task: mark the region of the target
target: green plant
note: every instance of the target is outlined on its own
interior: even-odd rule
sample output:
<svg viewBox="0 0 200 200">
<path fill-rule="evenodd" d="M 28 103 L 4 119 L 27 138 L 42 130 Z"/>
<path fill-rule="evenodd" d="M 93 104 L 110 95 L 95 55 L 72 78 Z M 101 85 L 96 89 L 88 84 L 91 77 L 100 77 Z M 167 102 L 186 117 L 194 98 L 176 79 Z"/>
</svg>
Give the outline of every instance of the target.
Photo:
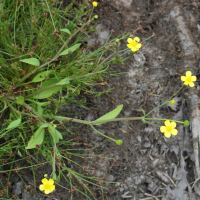
<svg viewBox="0 0 200 200">
<path fill-rule="evenodd" d="M 7 118 L 4 122 L 0 134 L 0 139 L 2 140 L 0 152 L 2 163 L 1 167 L 8 166 L 10 170 L 2 170 L 0 173 L 8 173 L 7 182 L 9 182 L 11 173 L 14 172 L 18 174 L 23 181 L 19 171 L 27 168 L 31 168 L 34 179 L 34 186 L 36 189 L 36 182 L 41 180 L 36 180 L 35 167 L 50 164 L 52 167 L 52 173 L 48 176 L 56 181 L 56 185 L 66 188 L 58 183 L 61 177 L 65 179 L 69 186 L 67 190 L 71 193 L 71 199 L 75 190 L 90 199 L 94 198 L 94 193 L 87 184 L 92 184 L 96 187 L 103 188 L 102 181 L 97 178 L 83 174 L 88 168 L 72 160 L 74 157 L 87 158 L 91 158 L 90 154 L 82 154 L 77 152 L 85 150 L 89 152 L 91 148 L 80 149 L 79 147 L 70 149 L 66 148 L 80 145 L 74 140 L 74 136 L 64 124 L 70 121 L 88 125 L 99 134 L 113 141 L 118 145 L 122 145 L 122 141 L 111 138 L 99 132 L 94 126 L 114 121 L 131 120 L 141 120 L 146 124 L 150 120 L 169 120 L 167 119 L 155 119 L 146 117 L 153 111 L 169 102 L 167 101 L 146 114 L 143 109 L 144 115 L 140 117 L 124 118 L 116 118 L 122 109 L 123 105 L 118 106 L 117 108 L 92 122 L 69 117 L 61 116 L 56 115 L 60 106 L 65 105 L 69 106 L 74 102 L 84 106 L 84 102 L 81 98 L 81 91 L 99 96 L 110 91 L 110 90 L 99 93 L 92 90 L 92 85 L 95 85 L 97 79 L 102 81 L 108 72 L 109 64 L 123 63 L 129 56 L 125 57 L 130 51 L 129 49 L 119 50 L 120 40 L 124 39 L 128 39 L 129 47 L 136 51 L 141 47 L 138 36 L 135 40 L 130 39 L 128 34 L 124 34 L 114 39 L 109 40 L 102 46 L 91 52 L 89 47 L 84 46 L 83 42 L 89 38 L 89 33 L 95 30 L 95 26 L 94 21 L 96 17 L 91 17 L 93 9 L 87 7 L 87 0 L 82 4 L 75 6 L 75 0 L 64 10 L 61 9 L 61 5 L 58 0 L 38 0 L 34 1 L 30 0 L 21 1 L 3 0 L 1 4 L 0 31 L 0 74 L 1 78 L 0 83 L 0 99 L 1 119 L 5 113 Z M 66 166 L 65 162 L 70 163 L 75 163 L 77 167 L 83 169 L 83 173 L 78 173 L 76 170 Z M 26 167 L 15 166 L 15 163 L 22 162 L 27 159 L 30 166 Z M 3 188 L 0 194 L 9 197 L 8 192 L 9 186 Z M 68 132 L 60 132 L 62 126 Z M 109 55 L 105 59 L 103 57 L 107 51 Z M 16 156 L 22 157 L 16 161 Z M 67 171 L 67 176 L 63 173 Z M 70 139 L 69 135 L 73 135 Z"/>
</svg>

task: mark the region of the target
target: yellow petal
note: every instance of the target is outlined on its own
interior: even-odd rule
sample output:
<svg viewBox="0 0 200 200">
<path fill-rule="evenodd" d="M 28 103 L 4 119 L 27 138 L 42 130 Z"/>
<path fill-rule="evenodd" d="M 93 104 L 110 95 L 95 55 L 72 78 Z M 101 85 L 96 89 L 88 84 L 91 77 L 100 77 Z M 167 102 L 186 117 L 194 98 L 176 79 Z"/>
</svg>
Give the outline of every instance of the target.
<svg viewBox="0 0 200 200">
<path fill-rule="evenodd" d="M 169 138 L 171 135 L 171 133 L 169 132 L 165 132 L 164 134 L 166 138 Z"/>
<path fill-rule="evenodd" d="M 191 71 L 187 71 L 186 73 L 186 77 L 191 77 L 191 73 L 192 75 Z"/>
<path fill-rule="evenodd" d="M 137 51 L 137 48 L 136 47 L 132 47 L 131 49 L 133 52 Z"/>
<path fill-rule="evenodd" d="M 140 38 L 139 37 L 135 37 L 134 39 L 136 42 L 140 42 Z"/>
<path fill-rule="evenodd" d="M 136 48 L 139 48 L 137 49 L 141 48 L 142 44 L 141 46 L 141 43 L 138 43 L 136 46 Z"/>
<path fill-rule="evenodd" d="M 186 81 L 185 80 L 184 84 L 187 85 L 190 83 Z"/>
<path fill-rule="evenodd" d="M 130 38 L 128 38 L 127 41 L 129 43 L 131 43 L 133 40 Z"/>
<path fill-rule="evenodd" d="M 196 81 L 197 80 L 196 76 L 193 76 L 191 77 L 192 81 Z"/>
<path fill-rule="evenodd" d="M 189 85 L 190 87 L 194 87 L 195 84 L 192 82 L 190 82 Z"/>
<path fill-rule="evenodd" d="M 177 129 L 173 129 L 171 132 L 172 135 L 177 135 L 178 131 Z"/>
<path fill-rule="evenodd" d="M 42 183 L 39 187 L 39 188 L 42 192 L 44 189 L 44 185 Z"/>
<path fill-rule="evenodd" d="M 51 191 L 55 190 L 55 185 L 51 185 L 50 188 Z"/>
<path fill-rule="evenodd" d="M 42 180 L 43 185 L 44 184 L 48 182 L 49 181 L 45 178 L 43 179 Z"/>
<path fill-rule="evenodd" d="M 53 185 L 54 184 L 54 180 L 53 179 L 49 179 L 49 184 Z"/>
<path fill-rule="evenodd" d="M 172 129 L 173 128 L 175 128 L 176 127 L 176 123 L 175 122 L 171 122 Z"/>
<path fill-rule="evenodd" d="M 166 132 L 166 127 L 165 126 L 161 126 L 160 129 L 160 130 L 162 133 Z"/>
<path fill-rule="evenodd" d="M 132 45 L 131 44 L 127 44 L 128 49 L 129 48 L 132 48 Z"/>
<path fill-rule="evenodd" d="M 43 192 L 46 194 L 52 193 L 51 192 L 51 190 L 49 189 L 47 189 Z"/>
<path fill-rule="evenodd" d="M 184 81 L 186 80 L 186 77 L 185 76 L 181 76 L 181 80 Z"/>
<path fill-rule="evenodd" d="M 170 126 L 170 121 L 168 120 L 166 120 L 164 124 L 166 125 L 164 126 Z"/>
</svg>

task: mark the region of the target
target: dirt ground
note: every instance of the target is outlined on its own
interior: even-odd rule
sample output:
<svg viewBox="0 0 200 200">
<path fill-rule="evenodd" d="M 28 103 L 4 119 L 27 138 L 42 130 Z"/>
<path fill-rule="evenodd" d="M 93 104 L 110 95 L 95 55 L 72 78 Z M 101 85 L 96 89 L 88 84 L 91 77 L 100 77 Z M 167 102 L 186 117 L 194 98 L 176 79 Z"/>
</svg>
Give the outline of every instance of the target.
<svg viewBox="0 0 200 200">
<path fill-rule="evenodd" d="M 113 38 L 125 32 L 132 32 L 139 27 L 138 31 L 132 35 L 137 36 L 143 40 L 149 37 L 154 33 L 154 37 L 144 43 L 142 48 L 124 64 L 111 65 L 110 69 L 117 73 L 128 72 L 117 76 L 112 76 L 104 80 L 109 84 L 102 86 L 95 86 L 95 91 L 101 91 L 116 87 L 108 94 L 102 95 L 99 99 L 87 94 L 84 95 L 89 104 L 87 109 L 76 107 L 71 107 L 71 112 L 80 113 L 80 119 L 95 120 L 123 103 L 123 109 L 118 117 L 131 117 L 142 116 L 141 108 L 147 112 L 164 102 L 174 94 L 182 85 L 180 78 L 187 71 L 192 71 L 199 79 L 199 45 L 200 23 L 199 18 L 200 4 L 198 0 L 103 0 L 99 0 L 98 4 L 93 13 L 98 15 L 97 23 L 107 31 L 114 30 Z M 167 139 L 163 136 L 158 127 L 139 121 L 114 122 L 98 126 L 97 130 L 113 138 L 123 140 L 123 145 L 119 146 L 98 134 L 88 127 L 79 125 L 75 130 L 79 137 L 79 142 L 85 142 L 93 146 L 100 145 L 93 152 L 97 154 L 108 152 L 105 156 L 115 158 L 115 162 L 102 158 L 87 161 L 84 165 L 95 167 L 95 171 L 88 174 L 103 177 L 105 181 L 122 183 L 107 184 L 107 188 L 104 192 L 104 197 L 100 196 L 101 191 L 96 190 L 98 199 L 117 200 L 125 199 L 140 200 L 154 199 L 159 200 L 200 200 L 199 173 L 199 158 L 198 143 L 200 131 L 198 125 L 200 121 L 199 114 L 199 83 L 198 79 L 193 90 L 185 86 L 175 98 L 176 104 L 172 107 L 168 105 L 156 110 L 151 114 L 151 118 L 167 118 L 183 121 L 188 119 L 192 125 L 188 128 L 178 124 L 178 135 Z M 29 197 L 25 192 L 19 198 L 35 199 L 57 199 L 61 200 L 70 199 L 70 194 L 64 189 L 58 187 L 56 191 L 47 197 L 42 197 L 40 190 L 34 197 L 29 191 Z M 40 177 L 52 170 L 48 166 L 42 170 L 38 170 L 37 176 Z M 27 171 L 27 174 L 21 174 L 29 183 L 33 182 L 32 173 Z M 163 121 L 151 121 L 151 123 L 159 126 L 163 125 Z M 127 41 L 123 39 L 120 48 L 126 48 Z M 13 187 L 19 186 L 19 179 L 13 181 Z M 82 196 L 74 196 L 73 200 L 86 199 Z M 65 182 L 61 180 L 61 185 L 66 186 Z M 192 95 L 196 95 L 195 104 Z M 60 112 L 64 112 L 66 108 L 62 108 Z M 194 132 L 197 128 L 196 138 Z M 193 117 L 194 110 L 197 114 Z"/>
</svg>

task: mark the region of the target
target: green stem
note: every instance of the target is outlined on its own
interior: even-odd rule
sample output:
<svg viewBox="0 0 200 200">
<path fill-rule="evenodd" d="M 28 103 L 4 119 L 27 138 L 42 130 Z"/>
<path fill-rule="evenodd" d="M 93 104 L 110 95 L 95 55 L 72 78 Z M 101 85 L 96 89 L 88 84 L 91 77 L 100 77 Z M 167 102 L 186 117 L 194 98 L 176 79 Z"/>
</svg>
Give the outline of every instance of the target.
<svg viewBox="0 0 200 200">
<path fill-rule="evenodd" d="M 143 117 L 146 117 L 147 116 L 155 110 L 160 107 L 161 107 L 166 104 L 170 102 L 171 101 L 167 101 L 162 104 L 153 109 L 148 113 Z"/>
<path fill-rule="evenodd" d="M 54 148 L 53 161 L 53 175 L 54 177 L 56 167 L 55 166 L 56 162 L 55 162 L 56 148 L 56 143 L 54 141 Z"/>
<path fill-rule="evenodd" d="M 184 122 L 170 119 L 166 119 L 156 118 L 144 118 L 144 120 L 158 120 L 167 121 L 165 120 L 173 121 L 179 123 L 184 124 Z"/>
<path fill-rule="evenodd" d="M 36 191 L 36 182 L 34 170 L 32 163 L 32 161 L 30 157 L 30 161 L 32 169 L 33 176 L 34 182 L 34 187 Z"/>
<path fill-rule="evenodd" d="M 103 134 L 98 131 L 90 124 L 90 125 L 92 128 L 94 130 L 101 135 L 109 139 L 114 141 L 115 143 L 116 141 L 116 140 L 112 138 L 110 138 L 110 137 Z"/>
<path fill-rule="evenodd" d="M 142 43 L 148 40 L 152 37 L 154 36 L 151 36 L 141 42 Z"/>
<path fill-rule="evenodd" d="M 113 52 L 113 53 L 103 60 L 97 67 L 93 72 L 93 73 L 97 71 L 103 64 L 104 63 L 109 59 L 110 59 L 110 57 L 111 57 L 118 52 Z M 117 53 L 127 50 L 126 49 L 122 50 Z M 113 59 L 111 59 L 111 60 L 112 60 Z"/>
<path fill-rule="evenodd" d="M 184 84 L 183 83 L 182 87 L 180 87 L 178 91 L 173 94 L 169 99 L 170 100 L 176 95 L 177 95 L 178 92 L 183 88 Z"/>
</svg>

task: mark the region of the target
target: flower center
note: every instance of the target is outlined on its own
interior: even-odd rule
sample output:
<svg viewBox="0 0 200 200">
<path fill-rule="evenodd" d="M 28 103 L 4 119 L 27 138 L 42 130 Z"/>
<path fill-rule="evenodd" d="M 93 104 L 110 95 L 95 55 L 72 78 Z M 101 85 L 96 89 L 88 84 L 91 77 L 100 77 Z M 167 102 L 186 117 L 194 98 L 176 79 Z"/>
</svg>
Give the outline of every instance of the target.
<svg viewBox="0 0 200 200">
<path fill-rule="evenodd" d="M 131 43 L 132 48 L 133 47 L 136 47 L 137 43 L 137 42 L 133 40 Z"/>
<path fill-rule="evenodd" d="M 51 184 L 47 183 L 44 184 L 44 189 L 47 190 L 51 188 Z"/>
<path fill-rule="evenodd" d="M 167 126 L 166 129 L 167 132 L 171 132 L 172 131 L 172 127 L 171 126 Z"/>
<path fill-rule="evenodd" d="M 193 81 L 192 80 L 192 78 L 190 77 L 186 77 L 186 81 L 189 82 Z"/>
</svg>

